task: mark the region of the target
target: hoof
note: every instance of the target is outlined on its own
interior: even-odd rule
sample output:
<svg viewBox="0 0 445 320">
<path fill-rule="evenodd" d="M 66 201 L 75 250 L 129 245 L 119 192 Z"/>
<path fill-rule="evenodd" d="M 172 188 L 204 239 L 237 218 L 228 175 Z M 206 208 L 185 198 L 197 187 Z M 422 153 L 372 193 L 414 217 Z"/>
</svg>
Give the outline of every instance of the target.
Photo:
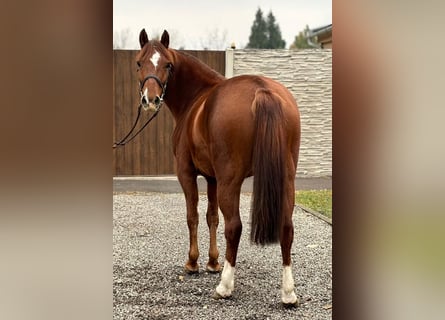
<svg viewBox="0 0 445 320">
<path fill-rule="evenodd" d="M 233 296 L 230 295 L 228 296 L 223 296 L 218 293 L 219 292 L 214 291 L 214 292 L 212 296 L 213 299 L 218 300 L 225 299 L 229 299 Z"/>
<path fill-rule="evenodd" d="M 206 267 L 206 271 L 210 273 L 220 273 L 221 271 L 221 265 L 219 263 L 213 264 L 208 263 Z"/>
<path fill-rule="evenodd" d="M 283 307 L 289 309 L 298 307 L 300 304 L 298 298 L 295 298 L 297 299 L 293 302 L 283 302 L 282 300 L 282 303 Z"/>
<path fill-rule="evenodd" d="M 185 266 L 185 272 L 188 274 L 194 274 L 199 273 L 199 265 L 196 263 L 192 265 L 192 264 L 187 263 Z"/>
</svg>

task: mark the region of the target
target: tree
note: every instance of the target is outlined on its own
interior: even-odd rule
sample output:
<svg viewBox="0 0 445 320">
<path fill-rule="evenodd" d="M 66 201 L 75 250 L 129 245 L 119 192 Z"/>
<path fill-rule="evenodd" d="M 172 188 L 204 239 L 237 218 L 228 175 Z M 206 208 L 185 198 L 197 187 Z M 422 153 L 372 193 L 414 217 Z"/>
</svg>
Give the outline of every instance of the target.
<svg viewBox="0 0 445 320">
<path fill-rule="evenodd" d="M 270 11 L 267 18 L 267 25 L 268 37 L 267 48 L 270 49 L 275 49 L 284 48 L 286 43 L 285 42 L 282 38 L 280 29 L 279 25 L 274 21 L 276 21 L 274 16 L 271 11 Z"/>
<path fill-rule="evenodd" d="M 135 37 L 133 37 L 133 35 L 130 29 L 131 28 L 126 28 L 119 31 L 114 31 L 113 42 L 113 49 L 127 49 L 131 47 L 131 42 L 133 41 L 134 42 Z"/>
<path fill-rule="evenodd" d="M 263 13 L 259 7 L 256 13 L 255 19 L 251 28 L 251 33 L 249 37 L 249 42 L 247 48 L 273 49 L 284 48 L 285 46 L 285 42 L 282 38 L 280 29 L 271 10 L 267 17 L 267 22 L 263 17 Z"/>
<path fill-rule="evenodd" d="M 215 28 L 211 30 L 207 30 L 207 34 L 205 38 L 201 38 L 200 43 L 201 41 L 201 47 L 205 50 L 223 50 L 228 47 L 227 40 L 227 30 L 220 32 L 219 28 Z"/>
<path fill-rule="evenodd" d="M 305 31 L 300 31 L 298 35 L 295 38 L 294 42 L 291 44 L 290 49 L 302 49 L 313 48 L 308 42 L 308 40 L 306 36 L 310 30 L 308 25 L 307 24 L 304 30 Z M 312 42 L 315 42 L 315 39 L 312 39 Z"/>
<path fill-rule="evenodd" d="M 247 48 L 266 48 L 268 40 L 267 29 L 267 25 L 263 17 L 263 13 L 259 7 L 256 13 L 255 19 L 251 28 L 251 33 L 249 37 L 249 43 L 247 44 Z"/>
</svg>

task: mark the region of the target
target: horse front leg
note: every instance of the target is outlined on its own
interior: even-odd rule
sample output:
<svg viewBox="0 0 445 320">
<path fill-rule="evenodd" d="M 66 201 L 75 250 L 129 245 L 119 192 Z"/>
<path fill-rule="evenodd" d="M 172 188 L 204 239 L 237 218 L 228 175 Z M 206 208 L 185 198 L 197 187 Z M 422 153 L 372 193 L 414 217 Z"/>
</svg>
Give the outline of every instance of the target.
<svg viewBox="0 0 445 320">
<path fill-rule="evenodd" d="M 187 261 L 185 265 L 185 271 L 188 273 L 195 273 L 199 272 L 199 266 L 197 262 L 199 255 L 197 234 L 198 230 L 199 217 L 197 208 L 198 202 L 198 189 L 196 180 L 197 176 L 196 174 L 186 170 L 178 170 L 178 172 L 183 172 L 177 175 L 179 180 L 185 196 L 187 212 L 187 223 L 189 231 L 189 241 L 190 245 L 189 250 L 189 256 Z"/>
<path fill-rule="evenodd" d="M 222 185 L 218 185 L 218 197 L 219 205 L 224 216 L 225 226 L 226 250 L 224 267 L 221 276 L 221 280 L 215 291 L 213 298 L 217 299 L 230 297 L 234 289 L 234 279 L 237 253 L 242 230 L 242 225 L 239 213 L 239 204 L 241 183 L 226 186 Z"/>
<path fill-rule="evenodd" d="M 207 178 L 207 185 L 208 205 L 206 217 L 209 230 L 210 239 L 209 256 L 209 260 L 207 264 L 206 270 L 210 272 L 218 272 L 222 269 L 218 261 L 219 251 L 217 246 L 217 242 L 216 235 L 219 222 L 218 210 L 217 189 L 217 183 L 215 178 Z"/>
</svg>

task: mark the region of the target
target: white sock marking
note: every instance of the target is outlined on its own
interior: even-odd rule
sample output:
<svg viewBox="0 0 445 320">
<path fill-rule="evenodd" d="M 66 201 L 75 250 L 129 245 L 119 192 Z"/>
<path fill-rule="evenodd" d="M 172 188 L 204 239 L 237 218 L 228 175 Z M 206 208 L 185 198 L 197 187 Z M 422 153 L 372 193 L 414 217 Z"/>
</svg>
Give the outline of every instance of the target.
<svg viewBox="0 0 445 320">
<path fill-rule="evenodd" d="M 282 302 L 285 304 L 293 304 L 297 302 L 297 298 L 295 293 L 294 290 L 294 283 L 291 266 L 284 266 L 283 269 L 282 288 L 281 292 L 282 296 Z"/>
<path fill-rule="evenodd" d="M 217 286 L 216 291 L 221 297 L 229 297 L 231 294 L 234 288 L 234 278 L 235 268 L 231 266 L 229 262 L 225 260 L 223 272 L 222 272 L 220 284 Z"/>
<path fill-rule="evenodd" d="M 155 51 L 155 52 L 150 59 L 150 60 L 154 66 L 156 70 L 158 64 L 159 58 L 160 60 L 160 56 L 159 52 Z"/>
</svg>

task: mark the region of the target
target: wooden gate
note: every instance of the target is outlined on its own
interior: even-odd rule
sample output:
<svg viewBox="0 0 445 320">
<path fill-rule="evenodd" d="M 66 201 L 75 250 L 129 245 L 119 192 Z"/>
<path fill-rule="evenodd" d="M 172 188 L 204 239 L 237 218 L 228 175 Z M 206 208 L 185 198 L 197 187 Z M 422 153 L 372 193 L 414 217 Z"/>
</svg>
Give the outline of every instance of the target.
<svg viewBox="0 0 445 320">
<path fill-rule="evenodd" d="M 168 108 L 164 105 L 156 118 L 145 128 L 142 133 L 127 145 L 113 149 L 114 155 L 114 176 L 127 175 L 163 175 L 175 173 L 175 168 L 171 135 L 174 128 L 174 120 Z M 114 50 L 114 65 L 113 88 L 114 95 L 113 112 L 114 116 L 113 137 L 113 142 L 123 138 L 132 126 L 137 114 L 137 110 L 139 103 L 139 87 L 136 69 L 135 56 L 138 50 Z M 225 51 L 197 51 L 183 50 L 196 57 L 223 75 L 225 71 Z M 150 114 L 142 111 L 140 123 L 144 123 Z"/>
</svg>

